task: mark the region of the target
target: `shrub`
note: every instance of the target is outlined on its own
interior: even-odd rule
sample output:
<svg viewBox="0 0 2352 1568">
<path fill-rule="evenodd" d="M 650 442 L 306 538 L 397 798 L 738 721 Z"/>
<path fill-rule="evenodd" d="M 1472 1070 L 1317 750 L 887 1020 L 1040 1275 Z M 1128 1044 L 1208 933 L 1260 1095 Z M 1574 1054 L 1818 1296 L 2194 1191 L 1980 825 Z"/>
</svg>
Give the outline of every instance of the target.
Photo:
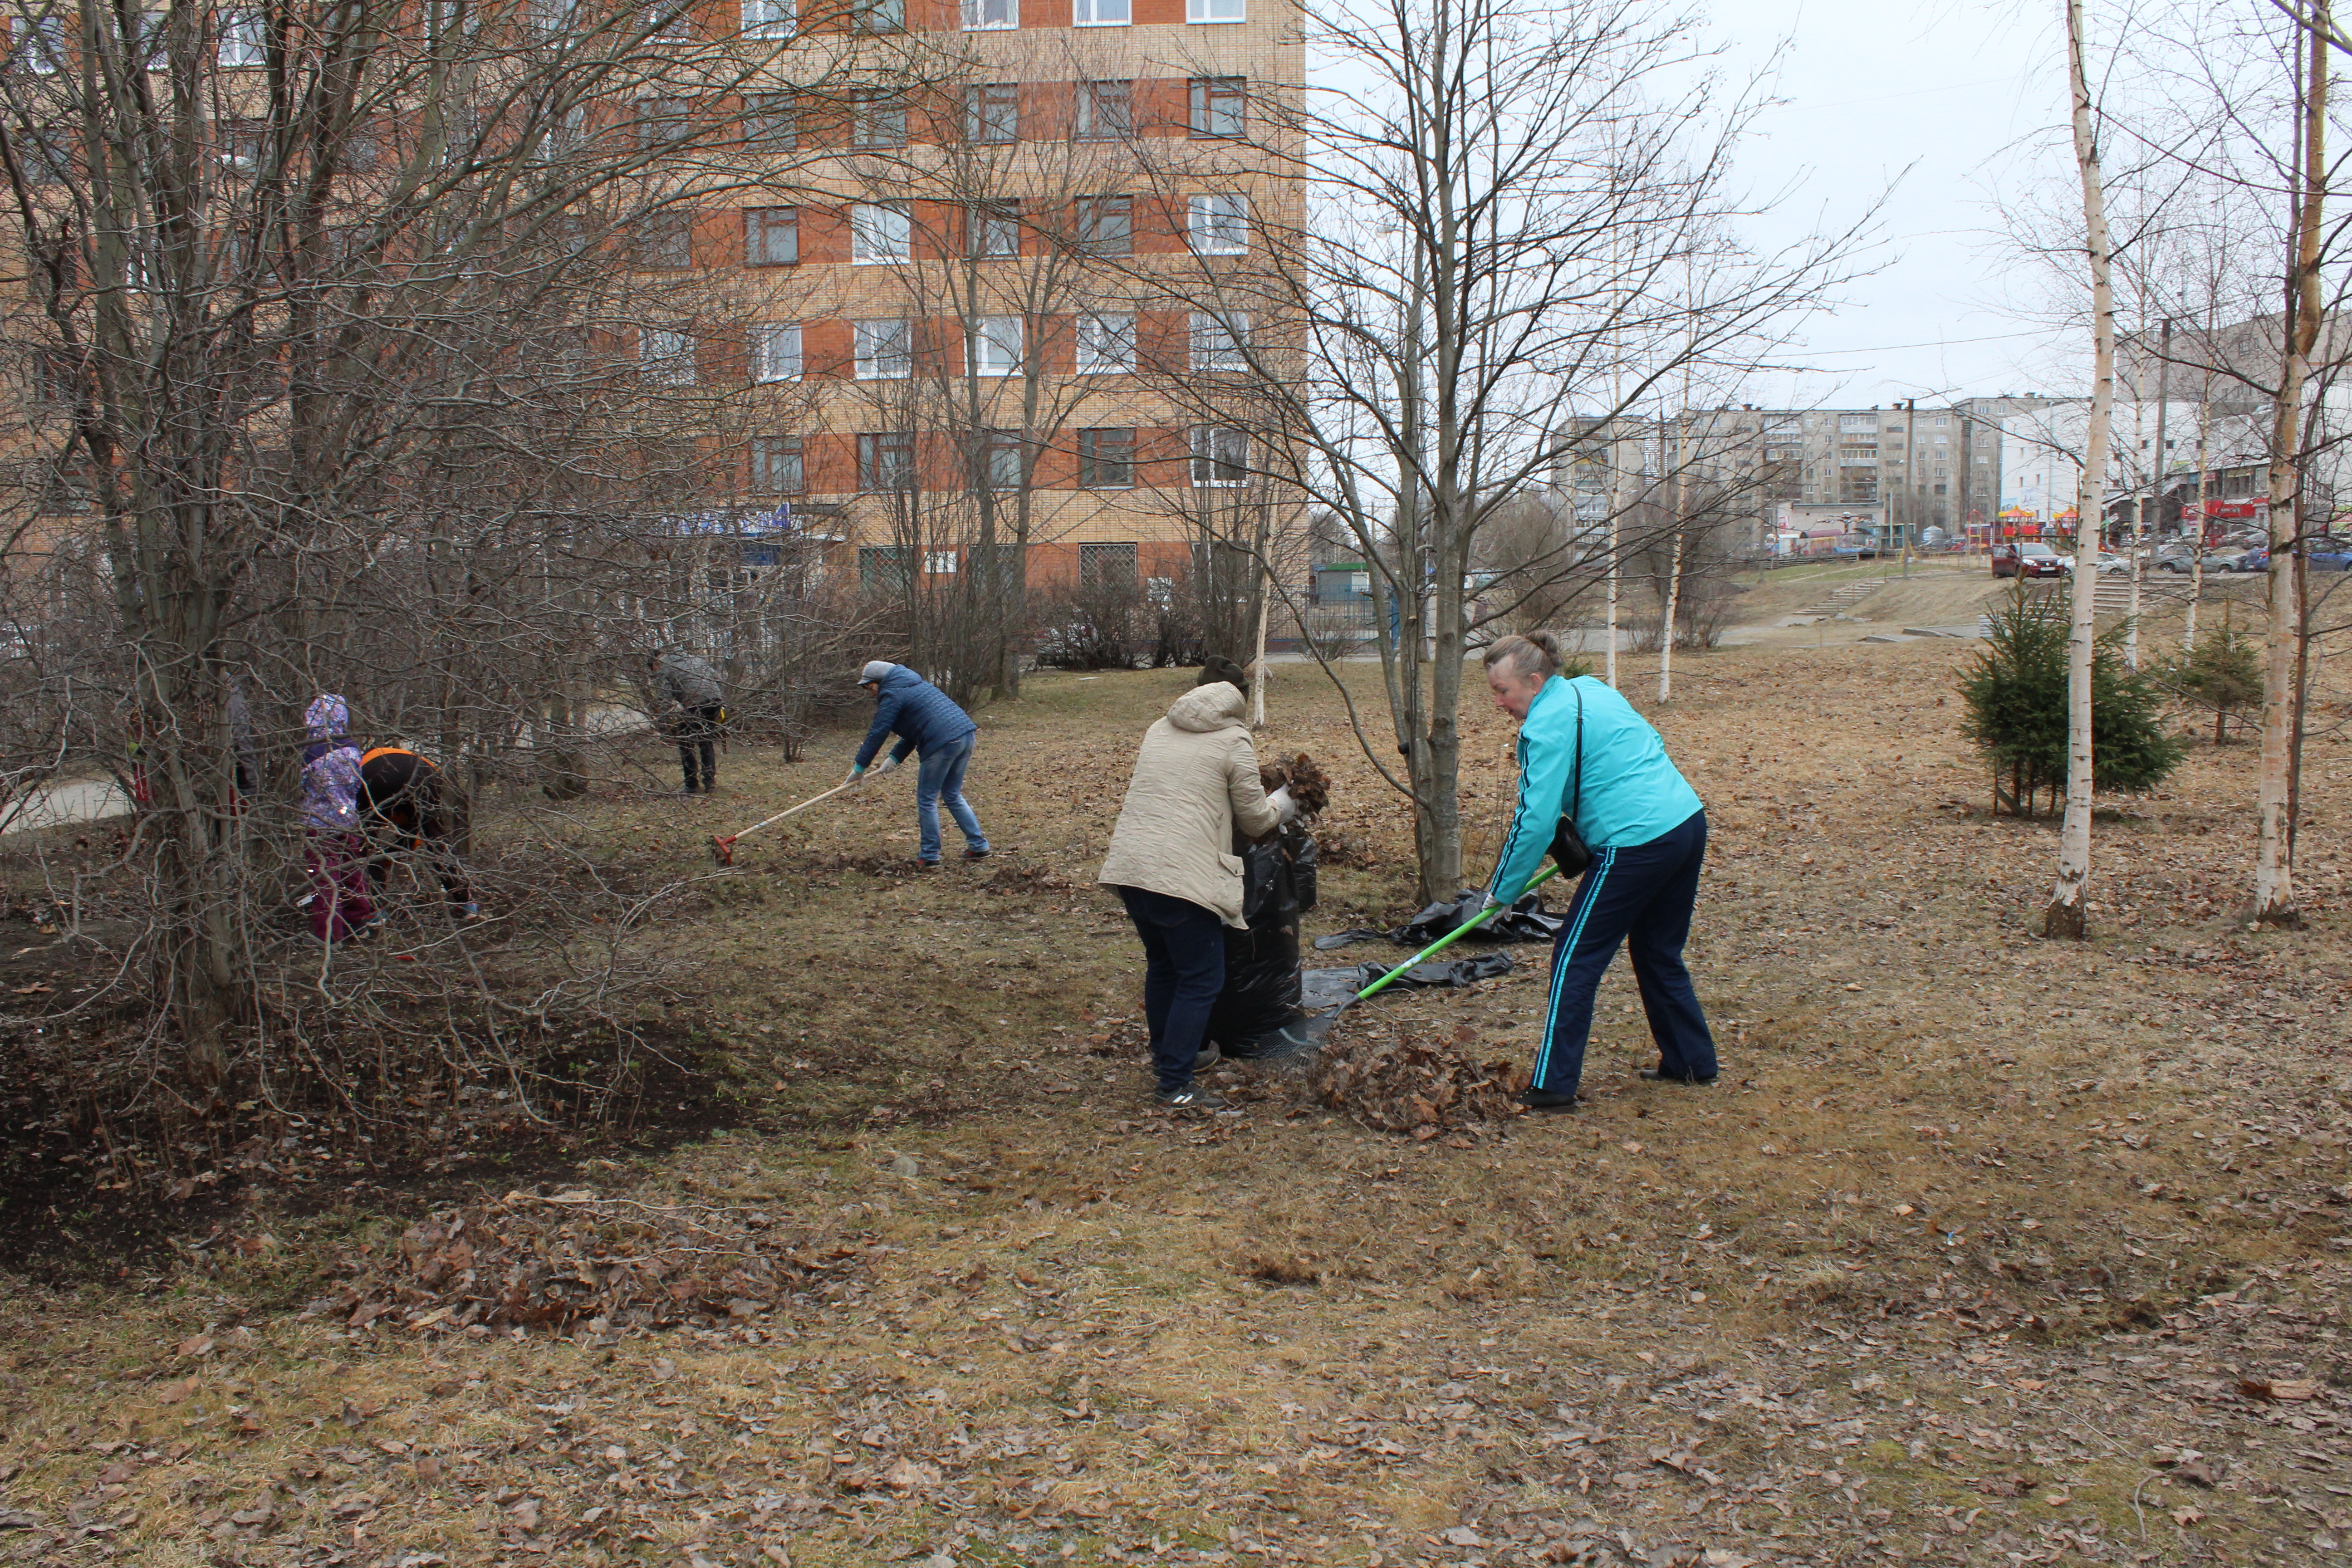
<svg viewBox="0 0 2352 1568">
<path fill-rule="evenodd" d="M 2207 634 L 2185 658 L 2169 662 L 2158 671 L 2158 680 L 2185 703 L 2211 710 L 2214 715 L 2214 744 L 2226 744 L 2228 723 L 2235 711 L 2260 702 L 2263 693 L 2263 671 L 2254 639 L 2236 632 L 2230 620 L 2226 602 L 2223 624 Z"/>
<path fill-rule="evenodd" d="M 1992 615 L 1986 646 L 1958 681 L 1969 712 L 1962 730 L 1992 764 L 1996 810 L 2032 816 L 2040 795 L 2048 794 L 2053 810 L 2064 789 L 2068 764 L 2067 650 L 2069 626 L 2063 597 L 2030 598 L 2021 584 L 2003 608 Z M 2100 637 L 2094 652 L 2092 731 L 2095 789 L 2137 792 L 2153 786 L 2176 768 L 2186 748 L 2158 723 L 2160 693 L 2151 675 L 2126 669 L 2113 632 Z"/>
</svg>

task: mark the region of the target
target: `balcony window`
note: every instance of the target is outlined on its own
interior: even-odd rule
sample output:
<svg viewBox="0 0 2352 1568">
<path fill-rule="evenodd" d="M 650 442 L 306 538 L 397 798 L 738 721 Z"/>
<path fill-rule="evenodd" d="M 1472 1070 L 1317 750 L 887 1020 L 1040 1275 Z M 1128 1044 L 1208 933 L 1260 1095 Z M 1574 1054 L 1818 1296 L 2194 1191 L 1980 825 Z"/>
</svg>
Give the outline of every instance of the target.
<svg viewBox="0 0 2352 1568">
<path fill-rule="evenodd" d="M 794 151 L 797 142 L 797 120 L 793 95 L 784 91 L 747 95 L 745 101 L 742 134 L 746 146 L 761 152 L 782 153 Z"/>
<path fill-rule="evenodd" d="M 1192 369 L 1199 372 L 1233 373 L 1247 370 L 1246 346 L 1251 321 L 1246 313 L 1194 312 L 1190 319 L 1190 357 Z"/>
<path fill-rule="evenodd" d="M 1081 196 L 1077 202 L 1077 247 L 1086 254 L 1101 257 L 1126 256 L 1132 254 L 1133 203 L 1129 195 Z"/>
<path fill-rule="evenodd" d="M 851 95 L 851 144 L 861 150 L 884 150 L 904 148 L 908 142 L 908 114 L 904 100 L 887 89 L 859 89 Z"/>
<path fill-rule="evenodd" d="M 992 83 L 967 88 L 965 97 L 964 130 L 967 140 L 977 144 L 1012 144 L 1019 140 L 1019 85 L 1015 83 Z"/>
<path fill-rule="evenodd" d="M 647 328 L 640 331 L 640 374 L 643 380 L 653 384 L 675 386 L 693 385 L 698 378 L 693 341 L 685 331 Z"/>
<path fill-rule="evenodd" d="M 1073 0 L 1073 26 L 1125 26 L 1131 22 L 1131 0 Z"/>
<path fill-rule="evenodd" d="M 750 36 L 772 37 L 788 36 L 793 30 L 795 19 L 793 0 L 741 0 L 740 14 L 743 32 Z"/>
<path fill-rule="evenodd" d="M 1076 135 L 1081 140 L 1123 140 L 1132 133 L 1132 82 L 1125 80 L 1082 81 L 1077 86 Z"/>
<path fill-rule="evenodd" d="M 858 381 L 908 378 L 912 374 L 912 321 L 904 318 L 858 320 L 854 322 L 854 374 Z"/>
<path fill-rule="evenodd" d="M 762 207 L 743 209 L 746 267 L 772 267 L 793 265 L 798 261 L 798 209 L 794 207 Z"/>
<path fill-rule="evenodd" d="M 771 436 L 754 437 L 751 444 L 751 485 L 756 494 L 797 495 L 804 492 L 805 481 L 803 443 L 799 437 Z"/>
<path fill-rule="evenodd" d="M 1237 193 L 1195 195 L 1188 198 L 1188 232 L 1192 250 L 1199 254 L 1243 254 L 1248 250 L 1248 197 Z"/>
<path fill-rule="evenodd" d="M 1024 344 L 1024 321 L 1020 316 L 990 316 L 980 318 L 970 337 L 971 374 L 983 376 L 1013 375 L 1020 373 Z"/>
<path fill-rule="evenodd" d="M 1235 427 L 1217 426 L 1196 426 L 1192 430 L 1191 477 L 1195 488 L 1226 488 L 1243 485 L 1248 478 L 1248 438 L 1245 431 Z"/>
<path fill-rule="evenodd" d="M 968 253 L 974 258 L 999 258 L 1016 257 L 1020 254 L 1021 214 L 1018 202 L 978 203 L 966 210 Z"/>
<path fill-rule="evenodd" d="M 910 431 L 858 435 L 859 488 L 871 492 L 913 489 L 916 477 L 914 437 Z"/>
<path fill-rule="evenodd" d="M 1238 23 L 1246 20 L 1244 0 L 1187 0 L 1187 23 Z"/>
<path fill-rule="evenodd" d="M 1016 28 L 1019 25 L 1018 0 L 962 0 L 962 23 L 966 30 L 993 30 Z"/>
<path fill-rule="evenodd" d="M 753 322 L 749 336 L 749 354 L 751 381 L 761 384 L 797 381 L 803 373 L 803 331 L 799 322 Z"/>
<path fill-rule="evenodd" d="M 1193 78 L 1190 83 L 1188 130 L 1192 136 L 1202 138 L 1238 138 L 1244 133 L 1246 78 Z"/>
<path fill-rule="evenodd" d="M 1079 374 L 1132 374 L 1137 368 L 1136 317 L 1130 312 L 1080 316 L 1076 322 L 1076 370 Z"/>
<path fill-rule="evenodd" d="M 218 65 L 225 68 L 259 67 L 266 62 L 266 32 L 264 16 L 256 10 L 238 9 L 220 13 L 221 19 L 216 57 Z"/>
<path fill-rule="evenodd" d="M 853 264 L 885 264 L 905 262 L 911 258 L 911 218 L 908 207 L 901 204 L 859 204 L 850 208 Z"/>
</svg>

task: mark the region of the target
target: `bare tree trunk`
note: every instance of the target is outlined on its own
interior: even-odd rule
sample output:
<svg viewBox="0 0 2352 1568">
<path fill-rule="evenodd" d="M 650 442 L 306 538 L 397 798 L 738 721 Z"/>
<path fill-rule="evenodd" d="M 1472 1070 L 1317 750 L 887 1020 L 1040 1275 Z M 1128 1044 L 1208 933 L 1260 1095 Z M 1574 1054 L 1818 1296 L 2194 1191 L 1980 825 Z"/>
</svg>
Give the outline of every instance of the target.
<svg viewBox="0 0 2352 1568">
<path fill-rule="evenodd" d="M 2159 524 L 2162 518 L 2164 487 L 2168 466 L 2167 441 L 2171 320 L 2168 316 L 2161 321 L 2158 373 L 2158 404 L 2155 441 L 2154 481 L 2150 489 Z M 2125 658 L 2129 668 L 2139 668 L 2139 622 L 2142 607 L 2143 551 L 2149 533 L 2144 508 L 2136 508 L 2130 558 L 2130 592 L 2126 629 Z"/>
<path fill-rule="evenodd" d="M 2296 544 L 2301 536 L 2301 404 L 2322 316 L 2319 268 L 2327 86 L 2326 37 L 2331 27 L 2328 0 L 2316 0 L 2308 23 L 2309 64 L 2302 110 L 2296 248 L 2290 281 L 2288 339 L 2276 395 L 2270 470 L 2268 605 L 2257 796 L 2260 821 L 2252 918 L 2273 925 L 2299 923 L 2294 891 L 2288 808 L 2296 696 L 2295 670 L 2301 616 L 2294 572 Z"/>
<path fill-rule="evenodd" d="M 2043 921 L 2043 936 L 2080 939 L 2086 934 L 2086 893 L 2091 867 L 2091 818 L 2095 772 L 2091 705 L 2097 543 L 2115 384 L 2115 343 L 2111 254 L 2105 205 L 2104 178 L 2094 130 L 2086 67 L 2083 0 L 2065 0 L 2065 19 L 2073 107 L 2073 139 L 2083 188 L 2087 256 L 2092 278 L 2095 340 L 2095 377 L 2077 517 L 2068 660 L 2069 762 L 2058 877 Z"/>
<path fill-rule="evenodd" d="M 1658 700 L 1662 703 L 1671 700 L 1671 667 L 1677 623 L 1679 593 L 1685 548 L 1684 537 L 1678 530 L 1674 539 L 1661 637 Z"/>
</svg>

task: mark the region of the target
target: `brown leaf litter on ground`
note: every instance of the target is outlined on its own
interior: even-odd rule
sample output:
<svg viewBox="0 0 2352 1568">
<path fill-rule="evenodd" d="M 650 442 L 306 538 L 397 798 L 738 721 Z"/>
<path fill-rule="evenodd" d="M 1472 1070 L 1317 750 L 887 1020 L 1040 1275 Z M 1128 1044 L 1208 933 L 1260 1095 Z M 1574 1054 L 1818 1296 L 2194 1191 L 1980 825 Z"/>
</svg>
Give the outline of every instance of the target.
<svg viewBox="0 0 2352 1568">
<path fill-rule="evenodd" d="M 772 1209 L 652 1204 L 576 1190 L 545 1195 L 512 1192 L 497 1201 L 439 1213 L 408 1226 L 394 1244 L 345 1260 L 348 1277 L 308 1310 L 361 1331 L 378 1324 L 419 1332 L 483 1336 L 497 1328 L 533 1327 L 562 1331 L 582 1321 L 593 1334 L 621 1333 L 711 1321 L 747 1321 L 839 1280 L 866 1257 L 859 1241 L 832 1226 L 811 1227 Z"/>
<path fill-rule="evenodd" d="M 1433 1029 L 1352 1012 L 1335 1024 L 1328 1043 L 1310 1068 L 1309 1082 L 1317 1100 L 1371 1129 L 1427 1140 L 1444 1131 L 1500 1124 L 1525 1113 L 1513 1097 L 1524 1085 L 1526 1071 L 1468 1023 Z"/>
</svg>

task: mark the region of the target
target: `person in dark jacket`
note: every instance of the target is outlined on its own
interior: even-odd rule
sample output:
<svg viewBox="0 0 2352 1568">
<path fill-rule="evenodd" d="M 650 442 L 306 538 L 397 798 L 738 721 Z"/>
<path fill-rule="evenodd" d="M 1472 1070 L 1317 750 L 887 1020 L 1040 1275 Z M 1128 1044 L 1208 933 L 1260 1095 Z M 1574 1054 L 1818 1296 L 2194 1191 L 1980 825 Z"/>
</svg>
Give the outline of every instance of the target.
<svg viewBox="0 0 2352 1568">
<path fill-rule="evenodd" d="M 1531 1110 L 1558 1113 L 1575 1108 L 1598 984 L 1622 942 L 1626 945 L 1660 1060 L 1643 1079 L 1700 1085 L 1714 1083 L 1719 1071 L 1715 1044 L 1683 956 L 1702 870 L 1707 826 L 1702 801 L 1670 760 L 1661 736 L 1616 689 L 1591 677 L 1562 678 L 1558 640 L 1548 631 L 1501 638 L 1483 656 L 1488 684 L 1499 708 L 1519 722 L 1517 803 L 1487 896 L 1488 905 L 1516 901 L 1539 867 L 1567 811 L 1592 856 L 1558 936 L 1542 1039 L 1523 1104 Z"/>
<path fill-rule="evenodd" d="M 467 803 L 435 763 L 404 747 L 385 746 L 369 749 L 361 756 L 359 802 L 362 827 L 372 850 L 367 870 L 372 886 L 380 889 L 388 877 L 394 855 L 404 851 L 419 853 L 433 868 L 456 915 L 470 921 L 482 918 L 457 853 L 467 834 Z"/>
<path fill-rule="evenodd" d="M 710 794 L 715 790 L 715 739 L 723 716 L 723 696 L 718 673 L 706 660 L 672 647 L 648 656 L 657 705 L 665 700 L 675 707 L 674 729 L 684 780 L 684 795 Z"/>
<path fill-rule="evenodd" d="M 863 779 L 886 738 L 895 733 L 900 742 L 875 773 L 890 771 L 913 752 L 920 756 L 917 793 L 920 837 L 918 863 L 928 869 L 939 867 L 942 853 L 939 808 L 943 800 L 968 841 L 962 858 L 974 861 L 987 858 L 992 850 L 975 815 L 961 791 L 976 742 L 977 726 L 968 714 L 942 691 L 908 668 L 876 659 L 864 667 L 858 683 L 877 698 L 876 714 L 846 782 L 854 784 Z"/>
</svg>

